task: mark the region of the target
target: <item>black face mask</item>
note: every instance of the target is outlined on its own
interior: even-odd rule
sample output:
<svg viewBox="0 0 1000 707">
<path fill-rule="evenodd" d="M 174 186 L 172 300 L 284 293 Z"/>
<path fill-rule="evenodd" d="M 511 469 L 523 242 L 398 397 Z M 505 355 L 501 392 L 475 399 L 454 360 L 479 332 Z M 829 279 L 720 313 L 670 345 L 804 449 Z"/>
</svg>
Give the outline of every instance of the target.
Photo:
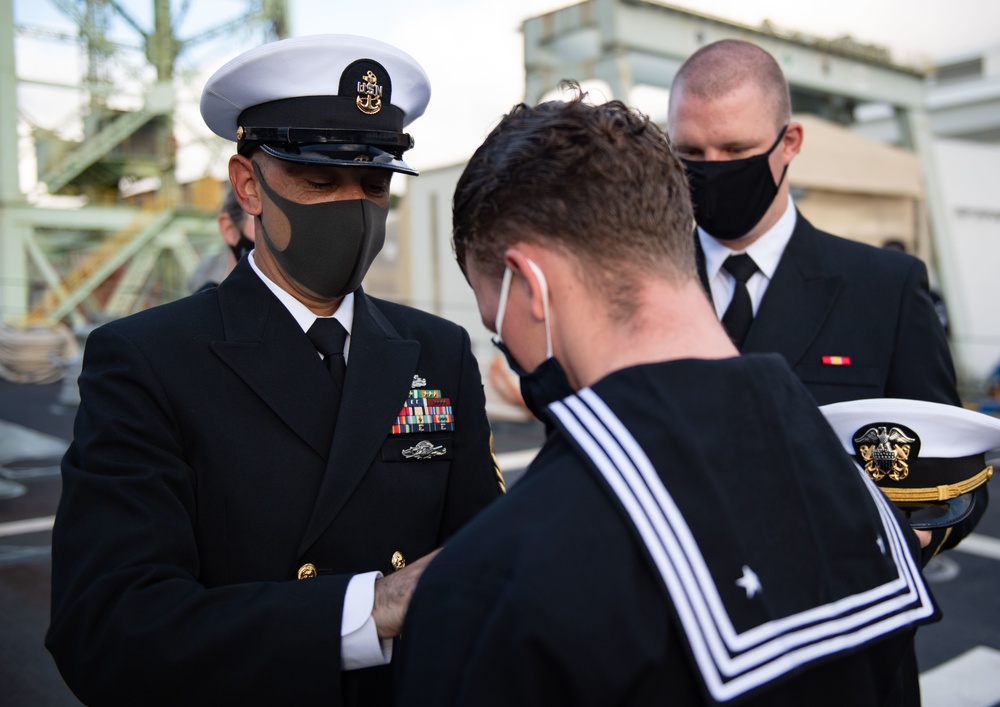
<svg viewBox="0 0 1000 707">
<path fill-rule="evenodd" d="M 696 222 L 707 233 L 718 240 L 727 241 L 739 239 L 749 233 L 761 220 L 774 200 L 787 171 L 786 166 L 778 183 L 774 183 L 768 158 L 781 142 L 787 129 L 785 125 L 772 147 L 764 153 L 740 160 L 722 161 L 695 161 L 682 159 L 687 174 Z"/>
<path fill-rule="evenodd" d="M 547 410 L 548 405 L 569 396 L 574 392 L 558 360 L 553 357 L 547 358 L 533 372 L 528 372 L 520 366 L 503 343 L 494 338 L 493 343 L 504 355 L 511 369 L 519 376 L 521 396 L 528 410 L 548 427 L 551 423 Z"/>
<path fill-rule="evenodd" d="M 237 244 L 229 246 L 233 254 L 235 260 L 238 262 L 249 252 L 254 249 L 254 242 L 249 239 L 241 232 L 239 240 Z"/>
<path fill-rule="evenodd" d="M 342 200 L 309 204 L 303 204 L 286 199 L 274 192 L 264 180 L 255 161 L 253 167 L 264 192 L 275 208 L 267 210 L 259 217 L 263 239 L 272 256 L 288 277 L 315 294 L 325 298 L 338 298 L 356 290 L 360 285 L 374 259 L 383 247 L 388 209 L 366 199 Z M 268 232 L 286 234 L 284 249 L 278 249 Z"/>
<path fill-rule="evenodd" d="M 528 259 L 528 264 L 540 282 L 543 292 L 543 303 L 546 333 L 546 359 L 532 372 L 526 371 L 514 358 L 501 339 L 501 334 L 512 275 L 512 271 L 506 267 L 503 276 L 495 325 L 497 335 L 493 340 L 494 345 L 503 353 L 510 367 L 519 377 L 521 395 L 527 409 L 538 419 L 545 423 L 547 431 L 551 431 L 552 422 L 547 411 L 548 404 L 561 400 L 574 392 L 560 363 L 552 354 L 552 346 L 548 320 L 548 302 L 547 285 L 544 274 L 536 264 Z"/>
</svg>

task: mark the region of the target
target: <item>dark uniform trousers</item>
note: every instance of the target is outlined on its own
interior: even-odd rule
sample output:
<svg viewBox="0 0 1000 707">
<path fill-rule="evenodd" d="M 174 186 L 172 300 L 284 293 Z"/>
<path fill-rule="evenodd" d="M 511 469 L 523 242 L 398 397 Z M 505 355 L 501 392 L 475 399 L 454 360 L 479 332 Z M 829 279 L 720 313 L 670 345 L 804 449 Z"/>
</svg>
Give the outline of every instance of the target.
<svg viewBox="0 0 1000 707">
<path fill-rule="evenodd" d="M 305 333 L 244 260 L 219 287 L 96 329 L 87 342 L 74 440 L 63 461 L 63 493 L 53 535 L 52 620 L 46 643 L 69 686 L 83 701 L 104 704 L 283 704 L 315 700 L 327 704 L 390 704 L 392 687 L 390 666 L 341 673 L 340 636 L 344 591 L 352 574 L 375 570 L 394 572 L 393 557 L 414 560 L 431 551 L 499 495 L 481 381 L 465 330 L 431 315 L 356 293 L 349 363 L 337 417 L 334 383 Z M 390 433 L 417 377 L 452 402 L 454 431 Z M 404 452 L 424 440 L 438 448 L 436 456 L 407 458 Z M 320 576 L 297 581 L 298 570 L 309 562 Z"/>
</svg>

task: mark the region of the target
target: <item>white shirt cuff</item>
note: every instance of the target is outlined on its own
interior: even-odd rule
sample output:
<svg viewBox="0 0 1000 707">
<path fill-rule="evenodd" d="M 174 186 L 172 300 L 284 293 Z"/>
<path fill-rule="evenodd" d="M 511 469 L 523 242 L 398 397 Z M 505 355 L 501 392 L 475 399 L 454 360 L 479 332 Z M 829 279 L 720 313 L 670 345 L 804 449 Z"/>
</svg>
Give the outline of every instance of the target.
<svg viewBox="0 0 1000 707">
<path fill-rule="evenodd" d="M 341 633 L 341 667 L 344 671 L 389 664 L 392 656 L 392 639 L 379 639 L 375 622 L 372 616 L 374 604 L 374 581 L 384 575 L 376 571 L 353 576 L 348 585 L 344 598 Z"/>
</svg>

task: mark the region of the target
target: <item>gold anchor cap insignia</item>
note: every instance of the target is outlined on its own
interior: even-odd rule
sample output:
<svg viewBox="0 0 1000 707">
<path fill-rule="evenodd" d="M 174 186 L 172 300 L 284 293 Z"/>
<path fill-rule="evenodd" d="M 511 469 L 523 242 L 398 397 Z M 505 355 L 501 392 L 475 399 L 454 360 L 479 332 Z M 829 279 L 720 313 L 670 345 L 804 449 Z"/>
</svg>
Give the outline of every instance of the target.
<svg viewBox="0 0 1000 707">
<path fill-rule="evenodd" d="M 367 72 L 357 84 L 357 89 L 358 95 L 356 99 L 356 104 L 359 109 L 367 115 L 375 115 L 381 110 L 382 104 L 381 98 L 383 91 L 383 87 L 378 84 L 378 80 L 375 74 L 369 69 Z"/>
<path fill-rule="evenodd" d="M 890 423 L 877 423 L 858 430 L 853 440 L 856 451 L 863 461 L 865 471 L 872 480 L 878 482 L 887 476 L 894 481 L 901 481 L 908 476 L 911 457 L 916 458 L 921 443 L 915 432 L 904 426 Z"/>
</svg>

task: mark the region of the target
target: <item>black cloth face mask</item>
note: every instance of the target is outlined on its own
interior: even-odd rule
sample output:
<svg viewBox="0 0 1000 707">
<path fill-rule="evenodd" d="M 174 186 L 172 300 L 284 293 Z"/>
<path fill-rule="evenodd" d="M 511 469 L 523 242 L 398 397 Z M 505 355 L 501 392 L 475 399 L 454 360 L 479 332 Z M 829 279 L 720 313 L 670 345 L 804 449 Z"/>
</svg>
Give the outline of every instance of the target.
<svg viewBox="0 0 1000 707">
<path fill-rule="evenodd" d="M 555 357 L 546 358 L 533 372 L 528 372 L 519 365 L 502 341 L 494 338 L 493 343 L 504 355 L 510 367 L 519 377 L 521 396 L 529 412 L 545 424 L 547 429 L 552 425 L 547 409 L 550 404 L 563 399 L 574 392 L 561 366 Z"/>
<path fill-rule="evenodd" d="M 303 204 L 289 200 L 274 192 L 264 180 L 257 164 L 253 161 L 253 167 L 264 192 L 275 208 L 266 210 L 259 217 L 263 239 L 272 256 L 287 276 L 313 293 L 325 298 L 338 298 L 354 291 L 359 287 L 373 261 L 384 245 L 388 209 L 368 199 L 341 200 L 309 204 Z M 282 250 L 276 246 L 268 232 L 286 234 L 286 245 Z"/>
<path fill-rule="evenodd" d="M 516 360 L 503 342 L 501 332 L 512 274 L 511 270 L 506 268 L 500 294 L 500 302 L 495 323 L 497 335 L 491 341 L 503 353 L 510 367 L 519 377 L 521 395 L 526 407 L 534 416 L 545 424 L 547 431 L 551 431 L 552 424 L 547 409 L 551 403 L 563 399 L 574 392 L 560 363 L 552 354 L 551 338 L 548 321 L 547 288 L 544 298 L 547 357 L 537 368 L 530 372 L 526 371 Z M 543 289 L 547 287 L 544 276 L 536 264 L 529 260 L 529 265 L 542 283 Z"/>
<path fill-rule="evenodd" d="M 697 161 L 681 159 L 687 174 L 696 223 L 707 233 L 718 240 L 727 241 L 739 239 L 751 231 L 761 220 L 774 200 L 787 171 L 786 164 L 779 181 L 775 185 L 768 159 L 781 142 L 787 130 L 787 124 L 781 131 L 775 143 L 764 153 L 740 160 L 720 161 Z"/>
<path fill-rule="evenodd" d="M 241 232 L 238 243 L 229 247 L 233 254 L 235 261 L 238 262 L 249 252 L 254 249 L 254 243 Z"/>
</svg>

